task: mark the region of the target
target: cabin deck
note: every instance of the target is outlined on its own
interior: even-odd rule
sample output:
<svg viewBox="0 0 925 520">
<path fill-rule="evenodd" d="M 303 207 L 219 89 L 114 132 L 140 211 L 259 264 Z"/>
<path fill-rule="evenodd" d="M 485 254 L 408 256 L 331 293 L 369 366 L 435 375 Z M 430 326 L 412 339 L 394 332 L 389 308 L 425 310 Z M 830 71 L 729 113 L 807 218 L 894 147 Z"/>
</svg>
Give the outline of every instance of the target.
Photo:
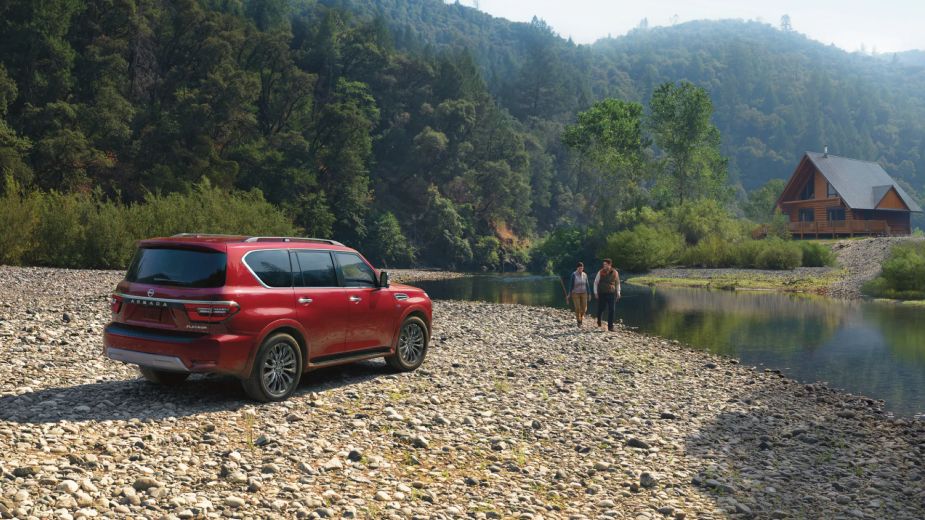
<svg viewBox="0 0 925 520">
<path fill-rule="evenodd" d="M 845 220 L 843 221 L 818 221 L 790 222 L 789 229 L 793 237 L 806 238 L 804 237 L 837 236 L 856 236 L 860 235 L 877 236 L 907 235 L 901 228 L 892 228 L 886 220 Z"/>
</svg>

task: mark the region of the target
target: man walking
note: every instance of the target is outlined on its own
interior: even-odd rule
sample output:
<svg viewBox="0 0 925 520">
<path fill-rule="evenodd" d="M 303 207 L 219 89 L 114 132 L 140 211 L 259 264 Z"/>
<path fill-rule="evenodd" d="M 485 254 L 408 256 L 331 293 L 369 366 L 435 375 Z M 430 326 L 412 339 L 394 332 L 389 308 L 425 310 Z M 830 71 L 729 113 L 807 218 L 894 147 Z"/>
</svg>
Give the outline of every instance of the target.
<svg viewBox="0 0 925 520">
<path fill-rule="evenodd" d="M 621 290 L 619 274 L 613 267 L 611 258 L 603 259 L 603 266 L 598 272 L 593 283 L 594 297 L 598 300 L 597 315 L 597 323 L 598 327 L 602 327 L 602 315 L 606 305 L 608 315 L 608 331 L 614 331 L 613 320 L 614 322 L 615 303 L 621 296 Z"/>
</svg>

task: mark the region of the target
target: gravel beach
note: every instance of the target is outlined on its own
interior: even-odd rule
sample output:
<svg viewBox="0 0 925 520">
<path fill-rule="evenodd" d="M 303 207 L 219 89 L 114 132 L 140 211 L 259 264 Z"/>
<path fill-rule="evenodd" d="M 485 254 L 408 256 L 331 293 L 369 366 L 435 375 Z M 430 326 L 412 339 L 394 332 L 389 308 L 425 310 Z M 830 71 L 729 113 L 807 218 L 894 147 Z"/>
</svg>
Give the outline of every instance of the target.
<svg viewBox="0 0 925 520">
<path fill-rule="evenodd" d="M 801 385 L 779 375 L 623 329 L 613 333 L 578 328 L 565 310 L 480 303 L 436 302 L 432 348 L 421 370 L 397 375 L 377 361 L 309 373 L 296 396 L 282 404 L 257 405 L 246 400 L 238 384 L 229 378 L 195 377 L 173 389 L 158 388 L 140 380 L 132 368 L 101 357 L 101 329 L 108 319 L 107 296 L 122 273 L 0 267 L 0 518 L 522 518 L 631 518 L 818 518 L 919 519 L 925 517 L 925 423 L 886 417 L 877 401 L 836 392 L 819 385 Z"/>
</svg>

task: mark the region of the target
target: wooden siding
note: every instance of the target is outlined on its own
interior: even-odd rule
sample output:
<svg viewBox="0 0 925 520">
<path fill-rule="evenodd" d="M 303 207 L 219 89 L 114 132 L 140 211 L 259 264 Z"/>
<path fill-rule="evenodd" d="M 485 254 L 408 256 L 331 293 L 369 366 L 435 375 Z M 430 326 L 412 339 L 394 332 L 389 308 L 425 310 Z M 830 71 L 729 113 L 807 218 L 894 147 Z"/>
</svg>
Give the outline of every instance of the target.
<svg viewBox="0 0 925 520">
<path fill-rule="evenodd" d="M 911 213 L 894 188 L 889 190 L 878 205 L 879 210 L 855 210 L 848 207 L 840 197 L 827 197 L 828 182 L 822 173 L 804 156 L 791 177 L 778 201 L 778 208 L 790 218 L 790 230 L 794 236 L 821 236 L 884 235 L 907 235 L 911 233 Z M 845 221 L 829 221 L 827 211 L 831 208 L 845 208 Z M 814 199 L 799 200 L 804 187 L 811 182 L 814 188 Z M 814 220 L 810 222 L 799 222 L 800 209 L 809 209 L 813 211 Z"/>
<path fill-rule="evenodd" d="M 828 214 L 827 212 L 829 208 L 845 208 L 846 212 L 846 220 L 852 220 L 854 216 L 851 210 L 845 207 L 840 198 L 830 198 L 826 199 L 815 199 L 800 201 L 785 202 L 781 211 L 789 216 L 791 222 L 799 222 L 799 213 L 800 209 L 812 209 L 815 221 L 823 222 L 828 220 Z"/>
<path fill-rule="evenodd" d="M 891 188 L 884 196 L 877 206 L 878 209 L 888 209 L 909 210 L 908 206 L 903 202 L 894 188 Z"/>
</svg>

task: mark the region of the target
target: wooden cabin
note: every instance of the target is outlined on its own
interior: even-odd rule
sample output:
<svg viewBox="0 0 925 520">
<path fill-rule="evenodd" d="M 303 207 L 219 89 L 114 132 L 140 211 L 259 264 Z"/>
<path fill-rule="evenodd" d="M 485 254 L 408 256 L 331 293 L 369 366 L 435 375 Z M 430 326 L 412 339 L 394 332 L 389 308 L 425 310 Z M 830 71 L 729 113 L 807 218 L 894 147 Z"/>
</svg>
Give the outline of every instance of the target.
<svg viewBox="0 0 925 520">
<path fill-rule="evenodd" d="M 806 152 L 776 203 L 778 209 L 790 218 L 790 231 L 794 237 L 828 237 L 866 235 L 881 235 L 885 236 L 906 235 L 911 233 L 911 212 L 922 212 L 915 201 L 876 163 L 835 156 L 826 153 Z"/>
</svg>

